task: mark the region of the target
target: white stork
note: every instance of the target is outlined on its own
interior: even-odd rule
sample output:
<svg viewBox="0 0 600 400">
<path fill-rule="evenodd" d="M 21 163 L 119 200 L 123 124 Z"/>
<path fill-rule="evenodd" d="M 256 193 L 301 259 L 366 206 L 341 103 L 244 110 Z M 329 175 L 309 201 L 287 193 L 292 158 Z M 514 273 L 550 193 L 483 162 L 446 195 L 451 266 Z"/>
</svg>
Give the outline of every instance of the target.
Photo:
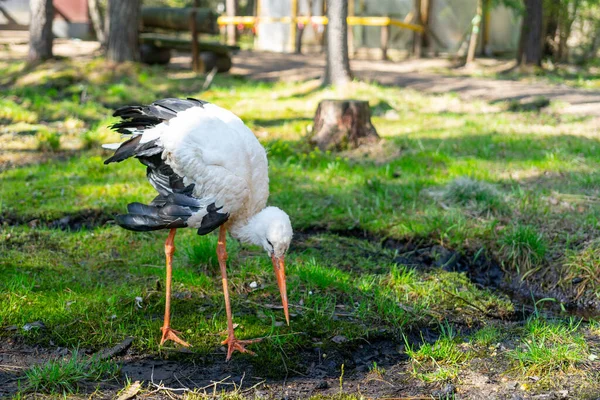
<svg viewBox="0 0 600 400">
<path fill-rule="evenodd" d="M 114 218 L 121 227 L 135 231 L 170 229 L 165 245 L 166 263 L 166 303 L 161 345 L 168 339 L 185 346 L 189 346 L 170 325 L 170 310 L 172 259 L 175 250 L 174 239 L 177 229 L 187 227 L 197 229 L 199 235 L 204 235 L 220 227 L 217 250 L 222 280 L 228 327 L 228 338 L 221 343 L 228 345 L 227 361 L 235 350 L 253 353 L 244 346 L 260 340 L 239 340 L 235 337 L 230 306 L 226 268 L 226 231 L 242 242 L 262 246 L 271 257 L 281 296 L 286 320 L 289 326 L 289 316 L 286 287 L 284 257 L 292 238 L 292 228 L 288 215 L 277 207 L 266 207 L 269 190 L 268 168 L 266 152 L 249 128 L 233 113 L 210 103 L 189 98 L 185 100 L 170 98 L 157 101 L 147 106 L 124 106 L 113 113 L 122 120 L 111 128 L 129 137 L 128 141 L 103 146 L 117 151 L 104 163 L 119 162 L 134 156 L 147 167 L 147 178 L 159 194 L 150 204 L 132 203 L 128 205 L 128 213 Z"/>
</svg>

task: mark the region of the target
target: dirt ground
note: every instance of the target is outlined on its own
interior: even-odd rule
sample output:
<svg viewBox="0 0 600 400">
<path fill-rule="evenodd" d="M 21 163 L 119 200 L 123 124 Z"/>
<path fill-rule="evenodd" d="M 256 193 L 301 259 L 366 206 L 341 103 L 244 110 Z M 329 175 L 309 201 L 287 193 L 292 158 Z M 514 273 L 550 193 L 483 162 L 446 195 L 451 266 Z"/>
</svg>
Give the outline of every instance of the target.
<svg viewBox="0 0 600 400">
<path fill-rule="evenodd" d="M 193 390 L 207 395 L 218 394 L 224 391 L 237 393 L 248 398 L 267 399 L 303 399 L 317 395 L 334 395 L 341 392 L 370 398 L 404 399 L 408 400 L 457 398 L 478 400 L 509 399 L 532 399 L 548 400 L 569 398 L 569 384 L 565 383 L 565 390 L 549 391 L 532 395 L 524 392 L 521 384 L 496 374 L 493 360 L 477 360 L 483 373 L 468 371 L 461 376 L 458 385 L 445 383 L 427 384 L 412 377 L 401 345 L 381 339 L 358 345 L 356 349 L 342 348 L 324 354 L 318 347 L 314 352 L 302 354 L 304 371 L 289 371 L 290 378 L 279 380 L 266 379 L 256 373 L 250 363 L 239 357 L 228 363 L 224 361 L 224 353 L 203 357 L 175 352 L 164 354 L 164 360 L 133 353 L 114 358 L 122 367 L 122 378 L 126 377 L 132 382 L 144 382 L 135 399 L 169 399 L 178 398 Z M 11 340 L 0 343 L 0 398 L 14 394 L 18 387 L 18 376 L 25 367 L 68 354 L 67 349 L 58 347 L 53 349 L 27 346 Z M 124 385 L 112 381 L 98 384 L 89 382 L 89 386 L 81 388 L 80 393 L 88 394 L 90 398 L 116 398 Z M 384 373 L 369 372 L 368 366 L 377 363 Z M 339 364 L 343 362 L 346 368 L 344 374 L 340 376 Z"/>
</svg>

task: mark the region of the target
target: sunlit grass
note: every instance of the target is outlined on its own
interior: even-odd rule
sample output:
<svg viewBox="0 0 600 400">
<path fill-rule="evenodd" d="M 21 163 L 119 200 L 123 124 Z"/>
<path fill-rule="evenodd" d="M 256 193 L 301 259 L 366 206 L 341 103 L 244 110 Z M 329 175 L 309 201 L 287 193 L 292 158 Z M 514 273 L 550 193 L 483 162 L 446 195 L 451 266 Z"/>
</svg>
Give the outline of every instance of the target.
<svg viewBox="0 0 600 400">
<path fill-rule="evenodd" d="M 235 355 L 250 361 L 261 376 L 279 378 L 302 363 L 301 356 L 320 342 L 325 350 L 338 346 L 330 340 L 340 334 L 351 347 L 386 335 L 400 344 L 409 332 L 417 333 L 405 346 L 413 376 L 428 382 L 457 381 L 458 373 L 478 357 L 485 357 L 497 343 L 516 342 L 518 347 L 497 357 L 523 374 L 551 376 L 578 368 L 588 351 L 578 326 L 531 319 L 523 329 L 487 324 L 489 318 L 502 322 L 513 317 L 515 308 L 507 296 L 473 283 L 465 273 L 441 270 L 433 265 L 404 265 L 403 252 L 419 251 L 423 247 L 442 246 L 461 254 L 467 264 L 486 254 L 495 256 L 509 274 L 519 271 L 526 279 L 544 267 L 559 270 L 566 282 L 579 278 L 582 300 L 595 298 L 596 247 L 593 238 L 600 220 L 600 168 L 597 126 L 587 119 L 533 112 L 506 112 L 504 107 L 460 100 L 454 93 L 430 97 L 418 92 L 355 82 L 345 92 L 319 88 L 314 82 L 260 83 L 229 76 L 217 76 L 209 91 L 202 92 L 203 77 L 176 78 L 163 68 L 128 65 L 109 68 L 100 58 L 81 65 L 68 61 L 51 62 L 26 73 L 18 66 L 0 63 L 0 71 L 14 81 L 0 105 L 1 143 L 18 143 L 34 153 L 37 142 L 24 140 L 46 132 L 62 144 L 75 139 L 83 151 L 64 154 L 47 162 L 0 170 L 0 218 L 7 221 L 0 234 L 0 337 L 18 335 L 27 343 L 99 350 L 134 335 L 134 350 L 161 356 L 158 344 L 164 309 L 164 232 L 132 233 L 105 222 L 133 201 L 151 201 L 156 191 L 146 182 L 145 169 L 134 160 L 107 166 L 101 162 L 111 153 L 100 149 L 98 144 L 120 140 L 108 127 L 113 109 L 125 104 L 148 103 L 160 97 L 198 97 L 235 111 L 253 130 L 269 152 L 271 203 L 288 211 L 297 234 L 286 259 L 292 322 L 286 327 L 270 260 L 262 249 L 240 246 L 230 239 L 228 269 L 236 333 L 241 338 L 265 337 L 264 341 L 251 347 L 259 356 Z M 173 325 L 192 346 L 193 353 L 204 356 L 219 352 L 226 321 L 213 236 L 200 237 L 192 230 L 177 232 L 173 279 Z M 384 141 L 380 147 L 363 152 L 332 153 L 315 150 L 303 140 L 319 100 L 338 96 L 368 99 L 373 109 L 373 122 Z M 57 220 L 91 214 L 90 229 L 74 232 L 56 229 Z M 418 333 L 429 328 L 441 334 L 437 340 L 418 340 Z M 24 324 L 42 320 L 47 329 L 24 331 Z M 16 327 L 16 333 L 1 328 Z"/>
<path fill-rule="evenodd" d="M 514 358 L 522 372 L 531 375 L 545 375 L 553 371 L 569 371 L 587 359 L 588 351 L 588 346 L 583 336 L 579 331 L 579 321 L 572 319 L 565 321 L 547 321 L 541 318 L 533 318 L 528 321 L 523 329 L 524 335 L 519 346 L 509 353 L 510 357 Z"/>
<path fill-rule="evenodd" d="M 472 336 L 472 342 L 477 345 L 484 347 L 492 346 L 498 343 L 505 335 L 499 327 L 492 325 L 486 325 L 480 329 L 475 332 Z"/>
<path fill-rule="evenodd" d="M 441 325 L 441 334 L 439 338 L 436 342 L 431 344 L 427 343 L 422 344 L 418 349 L 406 342 L 406 353 L 411 358 L 413 365 L 413 372 L 418 378 L 427 382 L 436 381 L 445 381 L 450 380 L 456 377 L 459 371 L 460 367 L 472 357 L 471 351 L 467 348 L 460 348 L 460 339 L 458 338 L 451 325 Z"/>
</svg>

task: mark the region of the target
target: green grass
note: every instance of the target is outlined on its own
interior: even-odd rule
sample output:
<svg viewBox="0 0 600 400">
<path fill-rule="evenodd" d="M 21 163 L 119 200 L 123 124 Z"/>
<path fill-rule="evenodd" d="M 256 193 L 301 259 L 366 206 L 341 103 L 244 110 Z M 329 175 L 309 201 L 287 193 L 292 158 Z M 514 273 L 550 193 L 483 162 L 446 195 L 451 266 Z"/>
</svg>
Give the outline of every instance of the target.
<svg viewBox="0 0 600 400">
<path fill-rule="evenodd" d="M 418 350 L 405 341 L 407 355 L 411 358 L 413 365 L 413 372 L 418 378 L 426 382 L 447 381 L 456 378 L 461 366 L 469 360 L 472 356 L 470 349 L 464 346 L 461 347 L 461 342 L 451 325 L 444 325 L 440 325 L 441 335 L 433 344 L 426 343 L 422 344 Z"/>
<path fill-rule="evenodd" d="M 441 204 L 448 205 L 455 205 L 479 213 L 490 213 L 494 212 L 501 213 L 509 210 L 502 193 L 493 185 L 487 182 L 477 180 L 465 177 L 460 177 L 451 181 L 444 187 L 439 190 L 431 192 L 432 197 L 438 200 Z"/>
<path fill-rule="evenodd" d="M 84 359 L 80 356 L 75 350 L 69 358 L 48 361 L 43 364 L 32 366 L 24 372 L 27 379 L 25 386 L 26 391 L 38 393 L 63 394 L 65 395 L 77 392 L 81 384 L 86 381 L 91 382 L 95 382 L 115 377 L 118 373 L 119 367 L 115 362 L 100 360 L 96 358 Z"/>
<path fill-rule="evenodd" d="M 476 345 L 484 347 L 488 347 L 496 344 L 500 342 L 504 337 L 504 333 L 502 329 L 496 326 L 492 325 L 486 325 L 474 333 L 471 338 L 472 343 Z"/>
<path fill-rule="evenodd" d="M 59 150 L 60 146 L 60 137 L 58 133 L 54 132 L 50 132 L 46 130 L 39 130 L 36 136 L 38 143 L 38 147 L 37 145 L 38 150 L 45 151 L 55 151 Z"/>
<path fill-rule="evenodd" d="M 513 224 L 505 229 L 500 240 L 501 245 L 500 252 L 505 263 L 505 265 L 523 274 L 529 273 L 535 268 L 539 267 L 543 261 L 548 249 L 542 234 L 536 231 L 535 227 L 528 225 L 519 225 Z"/>
<path fill-rule="evenodd" d="M 579 322 L 574 319 L 566 321 L 547 321 L 542 318 L 536 318 L 528 320 L 524 327 L 524 335 L 521 342 L 509 355 L 516 360 L 521 371 L 528 375 L 546 376 L 549 372 L 556 371 L 567 372 L 587 360 L 589 352 L 588 346 L 582 334 L 579 330 Z"/>
<path fill-rule="evenodd" d="M 15 335 L 29 344 L 98 350 L 135 336 L 134 350 L 162 358 L 169 352 L 158 347 L 164 307 L 164 232 L 132 233 L 102 222 L 123 211 L 129 202 L 151 200 L 155 194 L 145 177 L 145 169 L 133 160 L 108 167 L 101 162 L 109 155 L 97 145 L 119 139 L 105 127 L 114 122 L 111 110 L 125 104 L 147 103 L 165 96 L 198 97 L 236 111 L 269 150 L 271 203 L 288 211 L 297 233 L 287 258 L 292 322 L 286 327 L 270 261 L 263 250 L 228 242 L 230 291 L 237 335 L 241 338 L 266 337 L 252 348 L 259 356 L 234 355 L 251 363 L 262 377 L 281 378 L 302 364 L 304 355 L 320 342 L 324 353 L 334 353 L 385 337 L 400 344 L 407 336 L 408 375 L 426 382 L 458 381 L 459 374 L 480 359 L 499 360 L 503 374 L 542 374 L 550 378 L 576 369 L 588 373 L 580 359 L 589 352 L 583 326 L 566 325 L 558 340 L 556 324 L 537 319 L 511 325 L 516 310 L 507 295 L 473 283 L 466 274 L 436 268 L 418 251 L 438 245 L 463 253 L 463 263 L 476 263 L 484 256 L 495 257 L 509 274 L 520 274 L 526 283 L 543 288 L 558 286 L 582 303 L 596 300 L 597 229 L 600 218 L 600 164 L 593 120 L 534 112 L 485 112 L 485 103 L 460 101 L 454 94 L 427 96 L 416 92 L 356 82 L 345 91 L 318 88 L 314 83 L 260 83 L 229 76 L 217 76 L 208 92 L 201 92 L 203 79 L 176 71 L 130 65 L 111 67 L 98 58 L 89 62 L 55 61 L 30 69 L 16 62 L 0 61 L 0 80 L 11 83 L 0 106 L 0 142 L 5 150 L 35 154 L 40 131 L 59 139 L 60 151 L 52 160 L 0 169 L 0 218 L 6 221 L 0 234 L 0 339 Z M 208 356 L 218 351 L 226 325 L 220 276 L 216 267 L 215 236 L 198 237 L 193 230 L 177 233 L 174 266 L 173 325 L 192 346 L 194 355 Z M 319 100 L 336 96 L 368 99 L 374 110 L 373 121 L 384 143 L 368 150 L 334 154 L 313 149 L 303 140 Z M 91 217 L 92 228 L 74 232 L 53 228 L 63 217 Z M 48 329 L 23 331 L 24 324 L 42 320 Z M 416 340 L 425 329 L 440 335 L 436 341 Z M 330 340 L 339 334 L 348 340 L 342 346 Z M 426 260 L 417 265 L 405 265 L 411 258 Z M 2 329 L 15 325 L 17 333 Z"/>
</svg>

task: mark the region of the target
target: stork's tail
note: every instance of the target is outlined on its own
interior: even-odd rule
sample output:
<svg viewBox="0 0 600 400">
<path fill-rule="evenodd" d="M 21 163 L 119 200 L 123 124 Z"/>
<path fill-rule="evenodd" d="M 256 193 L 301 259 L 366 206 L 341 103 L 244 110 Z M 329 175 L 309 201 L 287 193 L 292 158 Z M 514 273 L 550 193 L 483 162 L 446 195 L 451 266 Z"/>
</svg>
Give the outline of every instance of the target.
<svg viewBox="0 0 600 400">
<path fill-rule="evenodd" d="M 126 229 L 134 231 L 149 231 L 165 229 L 183 228 L 188 226 L 188 219 L 200 213 L 203 215 L 200 226 L 198 229 L 198 235 L 204 235 L 212 231 L 227 221 L 230 215 L 218 211 L 223 207 L 216 207 L 215 203 L 206 205 L 196 198 L 180 193 L 174 193 L 167 196 L 158 195 L 149 205 L 135 202 L 128 204 L 128 214 L 116 215 L 115 220 L 117 224 Z"/>
</svg>

